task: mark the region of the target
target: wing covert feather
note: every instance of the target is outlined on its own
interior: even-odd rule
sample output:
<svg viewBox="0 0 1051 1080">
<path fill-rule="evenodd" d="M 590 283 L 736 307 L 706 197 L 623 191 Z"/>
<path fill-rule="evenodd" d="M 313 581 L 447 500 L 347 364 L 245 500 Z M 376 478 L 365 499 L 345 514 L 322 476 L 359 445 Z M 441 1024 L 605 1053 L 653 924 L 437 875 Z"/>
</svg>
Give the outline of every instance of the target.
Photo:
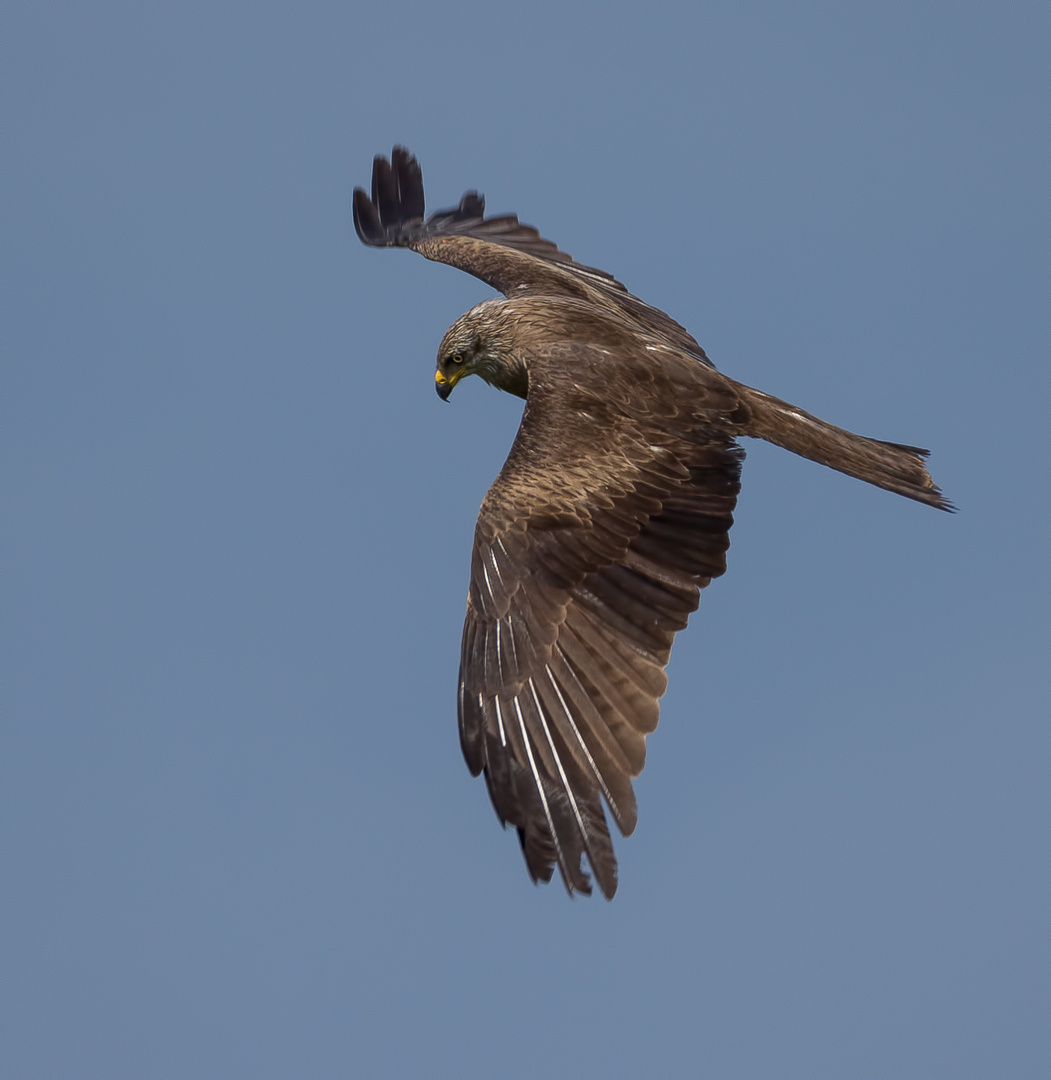
<svg viewBox="0 0 1051 1080">
<path fill-rule="evenodd" d="M 395 146 L 389 161 L 380 154 L 374 158 L 371 196 L 360 187 L 355 189 L 352 203 L 355 228 L 362 242 L 373 247 L 407 247 L 432 260 L 452 265 L 477 277 L 506 295 L 522 295 L 523 290 L 574 297 L 614 310 L 640 328 L 656 334 L 712 367 L 702 347 L 684 327 L 658 308 L 646 304 L 605 271 L 581 264 L 512 214 L 485 218 L 485 200 L 476 190 L 465 193 L 457 207 L 433 213 L 426 219 L 422 172 L 416 159 L 403 147 Z"/>
<path fill-rule="evenodd" d="M 459 707 L 461 745 L 472 773 L 483 771 L 500 822 L 516 827 L 533 880 L 549 880 L 557 866 L 569 891 L 591 891 L 583 855 L 606 897 L 616 890 L 616 864 L 602 800 L 625 836 L 636 827 L 637 809 L 631 781 L 645 766 L 646 736 L 656 728 L 673 639 L 697 606 L 701 588 L 723 571 L 743 455 L 724 432 L 704 423 L 703 409 L 684 410 L 675 429 L 641 430 L 637 416 L 606 417 L 591 431 L 583 418 L 564 415 L 564 393 L 531 388 L 520 430 L 504 467 L 483 502 L 476 530 L 461 656 Z M 566 439 L 567 424 L 581 437 Z"/>
</svg>

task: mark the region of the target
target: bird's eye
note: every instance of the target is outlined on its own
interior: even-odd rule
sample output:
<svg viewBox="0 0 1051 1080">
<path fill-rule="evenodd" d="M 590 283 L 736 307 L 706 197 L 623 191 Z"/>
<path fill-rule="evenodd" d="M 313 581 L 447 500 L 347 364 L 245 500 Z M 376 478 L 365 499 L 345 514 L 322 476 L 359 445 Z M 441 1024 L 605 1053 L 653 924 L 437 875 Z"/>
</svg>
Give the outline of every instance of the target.
<svg viewBox="0 0 1051 1080">
<path fill-rule="evenodd" d="M 456 365 L 462 365 L 465 361 L 465 356 L 461 353 L 454 353 L 450 358 L 450 362 Z"/>
</svg>

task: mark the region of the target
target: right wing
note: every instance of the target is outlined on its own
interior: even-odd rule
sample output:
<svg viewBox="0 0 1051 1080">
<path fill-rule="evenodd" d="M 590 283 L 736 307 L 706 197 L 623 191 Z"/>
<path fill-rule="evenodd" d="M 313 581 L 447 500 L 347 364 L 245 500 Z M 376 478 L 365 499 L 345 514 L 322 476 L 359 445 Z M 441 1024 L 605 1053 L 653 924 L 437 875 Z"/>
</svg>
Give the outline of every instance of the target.
<svg viewBox="0 0 1051 1080">
<path fill-rule="evenodd" d="M 711 366 L 700 344 L 679 324 L 664 312 L 641 301 L 607 272 L 580 264 L 512 214 L 486 218 L 484 197 L 474 191 L 466 192 L 457 208 L 435 212 L 426 219 L 422 174 L 418 161 L 403 147 L 394 147 L 390 161 L 379 155 L 374 160 L 371 197 L 361 187 L 354 190 L 353 207 L 355 227 L 361 242 L 373 247 L 407 247 L 434 261 L 446 263 L 470 273 L 506 295 L 522 295 L 522 290 L 575 297 L 628 317 L 639 328 L 662 337 L 665 341 Z"/>
</svg>

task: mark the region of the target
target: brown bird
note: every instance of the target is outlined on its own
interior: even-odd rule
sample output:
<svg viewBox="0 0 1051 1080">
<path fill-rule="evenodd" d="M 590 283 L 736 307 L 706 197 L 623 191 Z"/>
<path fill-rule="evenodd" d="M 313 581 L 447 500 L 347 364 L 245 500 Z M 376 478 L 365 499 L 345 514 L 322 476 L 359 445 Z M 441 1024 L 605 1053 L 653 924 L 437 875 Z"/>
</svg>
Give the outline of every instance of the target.
<svg viewBox="0 0 1051 1080">
<path fill-rule="evenodd" d="M 607 273 L 579 264 L 513 215 L 485 218 L 483 197 L 467 192 L 457 208 L 425 216 L 421 169 L 406 149 L 395 146 L 390 159 L 374 159 L 371 197 L 358 187 L 353 202 L 356 232 L 367 246 L 405 247 L 471 273 L 505 295 L 484 301 L 454 322 L 439 347 L 435 381 L 443 401 L 463 377 L 473 374 L 526 401 L 518 434 L 501 472 L 483 500 L 475 531 L 459 679 L 459 734 L 471 774 L 483 772 L 497 816 L 516 828 L 532 880 L 549 882 L 556 864 L 569 892 L 591 892 L 584 856 L 607 899 L 617 891 L 617 867 L 602 800 L 625 836 L 636 828 L 637 806 L 631 781 L 644 767 L 647 736 L 657 725 L 673 638 L 698 606 L 700 590 L 723 573 L 744 455 L 735 438 L 758 437 L 862 480 L 940 509 L 951 510 L 925 469 L 923 449 L 860 437 L 717 372 L 695 339 L 668 315 L 638 299 Z"/>
</svg>

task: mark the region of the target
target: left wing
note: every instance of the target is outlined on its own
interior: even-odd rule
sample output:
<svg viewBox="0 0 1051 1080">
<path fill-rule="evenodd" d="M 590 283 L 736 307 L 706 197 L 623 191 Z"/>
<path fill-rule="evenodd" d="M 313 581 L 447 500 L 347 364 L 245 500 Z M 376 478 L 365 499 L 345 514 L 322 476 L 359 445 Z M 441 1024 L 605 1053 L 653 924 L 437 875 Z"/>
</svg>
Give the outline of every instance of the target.
<svg viewBox="0 0 1051 1080">
<path fill-rule="evenodd" d="M 673 639 L 698 605 L 700 590 L 723 572 L 743 456 L 725 427 L 737 400 L 721 379 L 683 357 L 684 370 L 703 374 L 689 395 L 677 394 L 664 369 L 623 353 L 614 361 L 602 350 L 564 344 L 551 347 L 550 380 L 566 369 L 566 349 L 576 349 L 575 370 L 591 356 L 595 366 L 611 372 L 599 391 L 588 392 L 589 381 L 567 372 L 565 385 L 533 379 L 518 435 L 503 468 L 483 501 L 476 529 L 461 657 L 459 711 L 461 746 L 472 774 L 483 772 L 499 820 L 516 827 L 531 877 L 547 882 L 557 866 L 569 891 L 592 891 L 581 861 L 585 856 L 604 895 L 611 898 L 617 887 L 617 866 L 602 803 L 606 803 L 623 834 L 632 833 L 638 815 L 631 781 L 645 765 L 646 737 L 656 727 Z M 618 376 L 632 362 L 634 389 Z"/>
</svg>

